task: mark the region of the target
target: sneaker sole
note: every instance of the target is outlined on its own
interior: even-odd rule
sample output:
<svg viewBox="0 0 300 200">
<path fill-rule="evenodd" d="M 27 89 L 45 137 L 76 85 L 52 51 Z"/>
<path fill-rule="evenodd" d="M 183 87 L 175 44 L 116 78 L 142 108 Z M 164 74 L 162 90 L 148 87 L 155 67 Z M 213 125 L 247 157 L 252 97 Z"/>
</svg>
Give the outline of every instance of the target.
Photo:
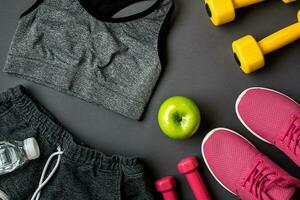
<svg viewBox="0 0 300 200">
<path fill-rule="evenodd" d="M 205 136 L 205 137 L 202 143 L 201 148 L 202 153 L 204 161 L 207 167 L 212 175 L 219 184 L 228 191 L 234 195 L 237 196 L 237 194 L 236 194 L 225 186 L 215 175 L 208 164 L 207 160 L 204 153 L 204 145 L 206 142 L 216 131 L 223 130 L 230 132 L 240 137 L 245 140 L 252 146 L 255 148 L 256 148 L 253 144 L 244 137 L 238 133 L 232 130 L 225 128 L 217 128 L 212 130 Z"/>
<path fill-rule="evenodd" d="M 239 120 L 244 126 L 249 131 L 255 136 L 261 140 L 269 144 L 272 144 L 273 146 L 273 143 L 267 140 L 254 131 L 249 127 L 248 126 L 243 120 L 238 111 L 238 106 L 241 100 L 246 93 L 251 90 L 256 89 L 264 90 L 273 92 L 285 97 L 294 102 L 299 106 L 299 104 L 294 100 L 290 97 L 282 93 L 271 89 L 260 87 L 252 87 L 243 91 L 239 96 L 236 102 L 235 106 L 235 110 Z"/>
</svg>

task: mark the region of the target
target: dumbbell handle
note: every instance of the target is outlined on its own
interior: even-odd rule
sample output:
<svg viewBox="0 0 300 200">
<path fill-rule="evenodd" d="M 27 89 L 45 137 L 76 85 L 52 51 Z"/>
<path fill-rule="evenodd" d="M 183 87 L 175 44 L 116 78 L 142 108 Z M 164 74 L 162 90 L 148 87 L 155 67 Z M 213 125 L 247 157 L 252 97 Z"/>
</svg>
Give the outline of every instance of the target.
<svg viewBox="0 0 300 200">
<path fill-rule="evenodd" d="M 167 191 L 162 193 L 164 200 L 178 200 L 176 192 L 173 190 L 169 190 L 171 191 Z"/>
<path fill-rule="evenodd" d="M 208 192 L 200 175 L 198 171 L 199 170 L 195 170 L 195 171 L 185 174 L 185 176 L 191 188 L 196 199 L 197 200 L 211 200 L 211 199 Z"/>
<path fill-rule="evenodd" d="M 234 8 L 240 8 L 248 6 L 254 4 L 264 1 L 265 0 L 233 0 Z"/>
<path fill-rule="evenodd" d="M 272 34 L 258 42 L 259 46 L 260 46 L 261 50 L 264 55 L 274 51 L 291 43 L 295 41 L 296 40 L 300 39 L 300 22 L 299 22 L 280 30 L 279 31 Z"/>
</svg>

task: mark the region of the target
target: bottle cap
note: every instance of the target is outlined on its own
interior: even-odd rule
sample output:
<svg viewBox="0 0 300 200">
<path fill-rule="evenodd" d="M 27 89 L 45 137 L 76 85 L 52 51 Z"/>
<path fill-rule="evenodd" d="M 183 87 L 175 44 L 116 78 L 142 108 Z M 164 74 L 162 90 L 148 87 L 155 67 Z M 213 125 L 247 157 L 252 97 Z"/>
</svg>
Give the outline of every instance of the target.
<svg viewBox="0 0 300 200">
<path fill-rule="evenodd" d="M 25 140 L 24 141 L 24 150 L 28 159 L 31 160 L 37 159 L 40 155 L 40 150 L 37 142 L 35 138 L 31 137 L 33 138 L 29 138 Z"/>
</svg>

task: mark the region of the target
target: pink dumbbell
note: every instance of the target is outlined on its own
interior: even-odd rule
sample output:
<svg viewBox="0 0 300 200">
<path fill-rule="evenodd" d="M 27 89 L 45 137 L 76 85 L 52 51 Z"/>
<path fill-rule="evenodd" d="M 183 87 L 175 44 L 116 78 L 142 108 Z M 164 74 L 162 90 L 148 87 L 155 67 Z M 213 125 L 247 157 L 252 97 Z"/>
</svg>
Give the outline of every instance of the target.
<svg viewBox="0 0 300 200">
<path fill-rule="evenodd" d="M 184 159 L 177 165 L 177 166 L 180 173 L 184 174 L 193 192 L 196 199 L 197 200 L 211 200 L 211 199 L 207 190 L 199 173 L 197 169 L 199 165 L 198 161 L 197 160 L 195 157 L 189 157 Z"/>
<path fill-rule="evenodd" d="M 177 195 L 175 190 L 176 186 L 176 182 L 174 178 L 175 177 L 169 176 L 165 177 L 164 177 L 156 181 L 155 186 L 156 184 L 157 191 L 162 193 L 164 200 L 178 200 Z"/>
</svg>

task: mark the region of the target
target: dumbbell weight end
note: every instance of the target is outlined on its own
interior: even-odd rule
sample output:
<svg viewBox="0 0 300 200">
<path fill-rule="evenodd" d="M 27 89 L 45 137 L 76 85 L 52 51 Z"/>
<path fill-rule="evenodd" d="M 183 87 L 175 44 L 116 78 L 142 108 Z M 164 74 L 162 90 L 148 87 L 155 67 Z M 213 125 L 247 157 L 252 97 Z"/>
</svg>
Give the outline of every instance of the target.
<svg viewBox="0 0 300 200">
<path fill-rule="evenodd" d="M 244 73 L 249 74 L 261 68 L 265 65 L 265 61 L 264 56 L 265 55 L 278 49 L 291 43 L 300 38 L 300 10 L 297 15 L 298 17 L 298 22 L 283 29 L 265 38 L 258 42 L 250 35 L 245 36 L 233 42 L 232 47 L 234 54 L 235 59 Z"/>
<path fill-rule="evenodd" d="M 209 16 L 212 22 L 215 26 L 217 26 L 233 21 L 235 18 L 235 9 L 248 6 L 254 4 L 264 1 L 265 0 L 205 0 L 205 5 L 207 13 Z"/>
<path fill-rule="evenodd" d="M 197 168 L 198 168 L 199 164 L 196 158 L 194 157 L 188 157 L 179 162 L 177 166 L 180 173 L 184 174 L 192 190 L 196 200 L 211 200 L 210 196 L 203 181 Z"/>
<path fill-rule="evenodd" d="M 155 183 L 157 191 L 162 193 L 164 200 L 178 200 L 176 192 L 176 182 L 174 178 L 175 177 L 170 176 L 166 176 L 156 181 L 156 183 Z"/>
</svg>

